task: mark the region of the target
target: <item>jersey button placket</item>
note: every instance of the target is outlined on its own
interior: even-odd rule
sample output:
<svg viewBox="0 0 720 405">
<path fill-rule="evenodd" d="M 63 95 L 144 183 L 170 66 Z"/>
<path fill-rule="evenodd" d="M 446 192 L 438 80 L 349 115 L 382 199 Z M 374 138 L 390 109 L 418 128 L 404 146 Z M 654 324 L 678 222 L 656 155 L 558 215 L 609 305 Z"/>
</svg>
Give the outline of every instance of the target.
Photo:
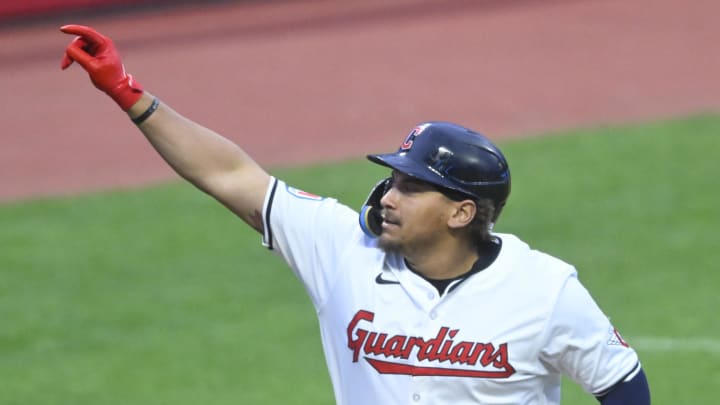
<svg viewBox="0 0 720 405">
<path fill-rule="evenodd" d="M 426 296 L 428 300 L 426 309 L 428 318 L 422 323 L 422 336 L 431 336 L 437 333 L 436 326 L 434 321 L 438 316 L 438 312 L 436 308 L 438 304 L 436 295 L 432 292 L 427 292 Z M 420 404 L 423 398 L 422 392 L 426 389 L 423 377 L 418 379 L 413 379 L 413 381 L 410 392 L 412 393 L 410 397 L 411 403 Z M 414 356 L 413 361 L 414 365 L 420 367 L 427 367 L 428 365 L 419 360 L 417 356 Z"/>
<path fill-rule="evenodd" d="M 438 308 L 440 304 L 440 299 L 438 295 L 434 292 L 430 291 L 427 295 L 430 305 L 428 314 L 429 320 L 433 321 L 437 319 L 439 315 Z"/>
</svg>

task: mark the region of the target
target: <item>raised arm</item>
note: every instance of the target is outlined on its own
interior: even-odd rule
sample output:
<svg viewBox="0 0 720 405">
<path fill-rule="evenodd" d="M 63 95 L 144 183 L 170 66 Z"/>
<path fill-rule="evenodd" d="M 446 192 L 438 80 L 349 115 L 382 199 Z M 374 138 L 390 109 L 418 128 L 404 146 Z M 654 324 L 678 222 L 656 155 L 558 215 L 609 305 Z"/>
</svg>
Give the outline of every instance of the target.
<svg viewBox="0 0 720 405">
<path fill-rule="evenodd" d="M 118 53 L 111 39 L 106 37 L 89 27 L 77 25 L 62 26 L 61 31 L 78 36 L 67 47 L 61 65 L 64 70 L 75 61 L 87 71 L 93 84 L 112 98 L 130 117 L 165 161 L 181 176 L 203 191 L 214 197 L 255 229 L 262 233 L 262 207 L 270 176 L 246 153 L 237 145 L 217 133 L 194 122 L 176 112 L 147 92 L 125 70 Z"/>
</svg>

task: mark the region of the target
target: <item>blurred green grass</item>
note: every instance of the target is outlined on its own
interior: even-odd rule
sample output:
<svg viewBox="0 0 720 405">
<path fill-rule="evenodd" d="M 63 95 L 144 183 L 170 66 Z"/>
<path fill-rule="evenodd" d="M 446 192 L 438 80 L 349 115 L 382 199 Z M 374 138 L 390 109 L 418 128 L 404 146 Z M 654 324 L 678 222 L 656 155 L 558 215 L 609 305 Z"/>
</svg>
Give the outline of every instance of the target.
<svg viewBox="0 0 720 405">
<path fill-rule="evenodd" d="M 331 404 L 333 399 L 312 307 L 301 286 L 280 260 L 260 245 L 260 237 L 218 204 L 183 182 L 143 189 L 116 191 L 66 198 L 0 204 L 0 404 L 236 404 L 240 403 Z M 720 116 L 706 115 L 679 120 L 560 133 L 501 143 L 512 168 L 513 191 L 496 231 L 515 233 L 533 245 L 576 265 L 583 282 L 630 343 L 636 346 L 648 374 L 655 404 L 714 403 L 720 381 L 720 347 L 718 247 L 716 228 L 720 225 L 717 151 L 720 144 Z M 301 189 L 335 197 L 357 209 L 374 182 L 387 172 L 361 160 L 271 171 Z M 566 382 L 563 404 L 594 404 L 598 402 Z"/>
</svg>

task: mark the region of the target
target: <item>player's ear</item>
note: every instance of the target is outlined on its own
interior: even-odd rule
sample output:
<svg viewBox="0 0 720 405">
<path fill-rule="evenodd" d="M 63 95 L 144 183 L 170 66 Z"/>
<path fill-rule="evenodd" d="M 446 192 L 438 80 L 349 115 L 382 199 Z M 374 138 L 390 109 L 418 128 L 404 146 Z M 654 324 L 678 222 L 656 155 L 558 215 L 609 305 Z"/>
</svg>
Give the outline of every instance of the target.
<svg viewBox="0 0 720 405">
<path fill-rule="evenodd" d="M 477 207 L 474 201 L 467 199 L 465 200 L 452 202 L 452 210 L 447 223 L 449 228 L 455 229 L 467 226 L 472 222 L 477 212 Z"/>
</svg>

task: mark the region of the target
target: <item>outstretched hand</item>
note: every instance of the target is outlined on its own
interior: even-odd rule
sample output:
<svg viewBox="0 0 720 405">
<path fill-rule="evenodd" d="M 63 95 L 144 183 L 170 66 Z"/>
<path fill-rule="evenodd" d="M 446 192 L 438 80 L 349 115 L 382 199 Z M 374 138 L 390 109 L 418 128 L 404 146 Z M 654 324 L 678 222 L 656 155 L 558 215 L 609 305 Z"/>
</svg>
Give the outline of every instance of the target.
<svg viewBox="0 0 720 405">
<path fill-rule="evenodd" d="M 122 109 L 126 111 L 139 100 L 143 92 L 142 86 L 133 80 L 132 76 L 126 73 L 118 52 L 112 40 L 89 27 L 80 25 L 65 25 L 59 29 L 64 33 L 78 35 L 67 47 L 61 62 L 61 68 L 66 69 L 75 61 L 86 70 L 95 86 L 109 95 Z"/>
</svg>

